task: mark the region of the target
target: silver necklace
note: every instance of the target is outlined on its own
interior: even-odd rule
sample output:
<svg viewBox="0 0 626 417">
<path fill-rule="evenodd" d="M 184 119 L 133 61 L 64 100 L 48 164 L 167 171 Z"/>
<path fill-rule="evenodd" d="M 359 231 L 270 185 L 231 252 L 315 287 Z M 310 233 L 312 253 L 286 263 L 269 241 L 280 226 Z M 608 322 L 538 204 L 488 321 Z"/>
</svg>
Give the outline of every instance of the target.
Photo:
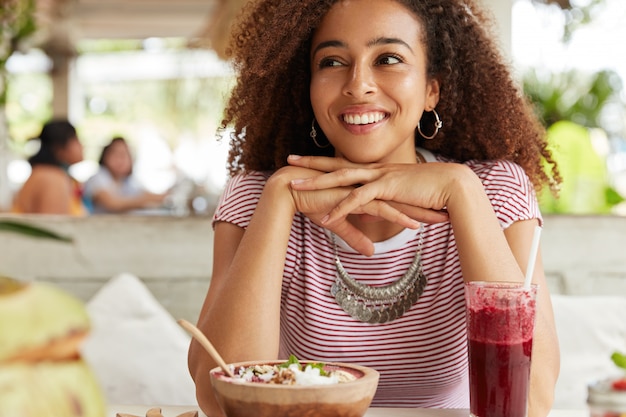
<svg viewBox="0 0 626 417">
<path fill-rule="evenodd" d="M 336 271 L 336 279 L 331 288 L 331 294 L 342 309 L 352 317 L 360 321 L 374 324 L 389 322 L 400 317 L 414 305 L 422 294 L 427 284 L 427 279 L 422 271 L 421 256 L 423 226 L 419 229 L 418 246 L 415 256 L 409 268 L 400 279 L 390 284 L 376 287 L 357 282 L 346 272 L 339 258 L 335 235 L 331 233 L 332 241 L 334 248 Z"/>
</svg>

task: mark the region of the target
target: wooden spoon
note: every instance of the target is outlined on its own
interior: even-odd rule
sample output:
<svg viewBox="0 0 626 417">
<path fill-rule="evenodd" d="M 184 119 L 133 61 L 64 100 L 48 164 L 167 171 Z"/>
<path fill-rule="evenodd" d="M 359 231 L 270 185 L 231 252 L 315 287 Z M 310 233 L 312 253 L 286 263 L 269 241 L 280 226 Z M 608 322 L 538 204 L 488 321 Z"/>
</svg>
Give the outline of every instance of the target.
<svg viewBox="0 0 626 417">
<path fill-rule="evenodd" d="M 228 366 L 220 355 L 208 339 L 196 326 L 189 322 L 183 319 L 179 319 L 177 322 L 195 338 L 204 348 L 218 365 L 223 370 L 226 375 L 230 377 L 234 377 Z"/>
</svg>

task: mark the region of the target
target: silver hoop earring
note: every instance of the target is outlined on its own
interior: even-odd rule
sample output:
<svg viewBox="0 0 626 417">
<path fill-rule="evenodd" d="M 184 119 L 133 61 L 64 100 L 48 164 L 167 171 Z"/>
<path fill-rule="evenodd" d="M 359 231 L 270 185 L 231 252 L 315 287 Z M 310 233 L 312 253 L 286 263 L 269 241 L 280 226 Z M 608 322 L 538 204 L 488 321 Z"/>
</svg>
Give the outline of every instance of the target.
<svg viewBox="0 0 626 417">
<path fill-rule="evenodd" d="M 425 135 L 422 131 L 420 126 L 421 120 L 418 122 L 417 129 L 420 135 L 425 139 L 429 140 L 435 138 L 439 131 L 442 126 L 442 121 L 441 121 L 439 116 L 435 109 L 433 109 L 432 112 L 434 116 L 435 120 L 434 125 L 434 132 L 429 136 Z"/>
<path fill-rule="evenodd" d="M 327 144 L 323 146 L 318 143 L 317 138 L 317 132 L 315 128 L 315 119 L 314 117 L 312 122 L 311 129 L 311 130 L 309 135 L 312 139 L 315 144 L 318 148 L 326 148 L 330 146 L 330 143 Z"/>
</svg>

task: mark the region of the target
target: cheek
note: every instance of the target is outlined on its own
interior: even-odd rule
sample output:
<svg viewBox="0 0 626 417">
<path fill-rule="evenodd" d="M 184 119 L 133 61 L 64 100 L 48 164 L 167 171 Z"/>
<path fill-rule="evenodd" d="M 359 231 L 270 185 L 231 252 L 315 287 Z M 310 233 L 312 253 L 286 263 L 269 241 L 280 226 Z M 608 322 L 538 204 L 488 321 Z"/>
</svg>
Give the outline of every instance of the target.
<svg viewBox="0 0 626 417">
<path fill-rule="evenodd" d="M 391 82 L 387 83 L 387 91 L 402 100 L 410 100 L 416 103 L 425 101 L 424 100 L 426 92 L 426 87 L 423 81 L 417 77 L 398 77 Z"/>
<path fill-rule="evenodd" d="M 83 149 L 81 145 L 77 144 L 72 147 L 70 151 L 72 162 L 78 162 L 83 159 Z"/>
<path fill-rule="evenodd" d="M 310 87 L 310 96 L 311 104 L 316 115 L 321 115 L 329 101 L 329 96 L 328 91 L 326 87 L 327 83 L 326 83 L 318 77 L 313 77 Z"/>
<path fill-rule="evenodd" d="M 410 119 L 409 122 L 416 124 L 426 106 L 426 99 L 424 90 L 416 87 L 414 84 L 399 84 L 391 91 L 389 91 L 389 95 L 393 98 L 399 108 L 401 114 Z"/>
</svg>

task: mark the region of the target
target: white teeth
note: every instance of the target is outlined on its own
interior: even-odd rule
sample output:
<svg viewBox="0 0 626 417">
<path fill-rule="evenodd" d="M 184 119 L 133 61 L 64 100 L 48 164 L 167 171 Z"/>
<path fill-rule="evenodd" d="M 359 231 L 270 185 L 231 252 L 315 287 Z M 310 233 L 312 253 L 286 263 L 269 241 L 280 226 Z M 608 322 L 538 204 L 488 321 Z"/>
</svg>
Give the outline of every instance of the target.
<svg viewBox="0 0 626 417">
<path fill-rule="evenodd" d="M 359 115 L 360 114 L 352 114 L 344 115 L 343 118 L 344 121 L 349 124 L 360 125 L 375 123 L 381 121 L 385 117 L 383 112 L 373 112 L 371 113 L 367 113 Z"/>
</svg>

